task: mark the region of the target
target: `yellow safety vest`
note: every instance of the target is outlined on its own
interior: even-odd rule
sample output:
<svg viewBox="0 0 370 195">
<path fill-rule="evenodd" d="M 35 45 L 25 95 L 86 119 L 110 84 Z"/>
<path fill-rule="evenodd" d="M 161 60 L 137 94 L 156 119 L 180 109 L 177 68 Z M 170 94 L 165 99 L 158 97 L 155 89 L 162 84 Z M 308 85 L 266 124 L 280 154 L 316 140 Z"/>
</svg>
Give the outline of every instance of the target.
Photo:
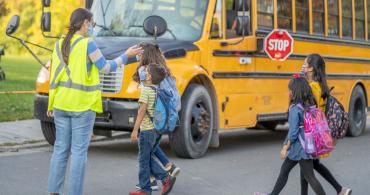
<svg viewBox="0 0 370 195">
<path fill-rule="evenodd" d="M 68 65 L 67 66 L 63 59 L 61 49 L 63 39 L 61 39 L 57 42 L 52 56 L 52 60 L 49 95 L 48 110 L 55 108 L 66 111 L 77 112 L 92 110 L 98 113 L 102 113 L 102 100 L 100 83 L 99 72 L 98 68 L 94 65 L 91 66 L 90 74 L 87 73 L 87 56 L 88 38 L 85 38 L 80 35 L 75 34 L 71 40 L 71 46 Z"/>
</svg>

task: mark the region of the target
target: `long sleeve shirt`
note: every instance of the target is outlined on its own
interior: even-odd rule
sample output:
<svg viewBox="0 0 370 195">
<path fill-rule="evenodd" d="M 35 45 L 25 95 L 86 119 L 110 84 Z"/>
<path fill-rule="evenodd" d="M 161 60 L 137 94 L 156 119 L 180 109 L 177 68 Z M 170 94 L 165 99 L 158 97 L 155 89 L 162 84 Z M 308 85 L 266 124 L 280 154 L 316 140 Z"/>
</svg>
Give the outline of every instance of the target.
<svg viewBox="0 0 370 195">
<path fill-rule="evenodd" d="M 127 63 L 128 58 L 126 54 L 122 54 L 113 60 L 106 60 L 100 50 L 97 46 L 95 41 L 91 39 L 89 39 L 87 51 L 88 59 L 87 66 L 87 70 L 89 74 L 91 69 L 92 64 L 96 64 L 95 65 L 99 70 L 105 74 L 107 74 L 117 69 L 117 67 Z"/>
</svg>

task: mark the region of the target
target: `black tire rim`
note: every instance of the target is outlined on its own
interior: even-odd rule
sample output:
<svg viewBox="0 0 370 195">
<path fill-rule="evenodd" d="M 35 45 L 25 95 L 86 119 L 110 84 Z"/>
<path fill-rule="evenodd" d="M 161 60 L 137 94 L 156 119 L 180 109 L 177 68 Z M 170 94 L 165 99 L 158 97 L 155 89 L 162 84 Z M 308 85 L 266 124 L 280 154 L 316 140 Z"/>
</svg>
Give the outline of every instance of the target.
<svg viewBox="0 0 370 195">
<path fill-rule="evenodd" d="M 355 124 L 357 127 L 361 127 L 362 123 L 363 123 L 363 119 L 365 115 L 365 112 L 364 107 L 365 107 L 364 103 L 361 98 L 358 98 L 355 100 L 353 114 L 353 118 L 355 122 Z"/>
<path fill-rule="evenodd" d="M 209 111 L 202 100 L 197 101 L 194 105 L 193 105 L 191 113 L 191 119 L 190 123 L 191 133 L 192 139 L 194 143 L 199 144 L 207 137 L 210 131 L 211 123 Z"/>
</svg>

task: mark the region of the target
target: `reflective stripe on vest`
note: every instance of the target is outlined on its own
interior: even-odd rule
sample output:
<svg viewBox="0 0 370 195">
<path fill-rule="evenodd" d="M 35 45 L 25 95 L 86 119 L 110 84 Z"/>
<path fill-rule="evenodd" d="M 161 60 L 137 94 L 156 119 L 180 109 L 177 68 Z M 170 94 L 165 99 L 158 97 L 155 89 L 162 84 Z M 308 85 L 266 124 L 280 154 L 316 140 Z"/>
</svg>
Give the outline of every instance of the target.
<svg viewBox="0 0 370 195">
<path fill-rule="evenodd" d="M 50 89 L 55 89 L 59 86 L 61 86 L 67 88 L 75 89 L 88 92 L 99 90 L 101 89 L 101 85 L 100 84 L 91 86 L 81 85 L 83 84 L 74 83 L 71 78 L 71 74 L 70 70 L 64 61 L 59 46 L 59 40 L 56 44 L 56 50 L 60 63 L 57 68 L 55 72 L 54 78 L 50 85 Z M 67 82 L 63 81 L 60 81 L 56 83 L 55 82 L 56 79 L 62 70 L 65 67 L 68 78 L 68 80 Z M 79 37 L 72 45 L 70 50 L 72 53 L 73 48 L 77 43 L 83 39 L 83 37 Z"/>
</svg>

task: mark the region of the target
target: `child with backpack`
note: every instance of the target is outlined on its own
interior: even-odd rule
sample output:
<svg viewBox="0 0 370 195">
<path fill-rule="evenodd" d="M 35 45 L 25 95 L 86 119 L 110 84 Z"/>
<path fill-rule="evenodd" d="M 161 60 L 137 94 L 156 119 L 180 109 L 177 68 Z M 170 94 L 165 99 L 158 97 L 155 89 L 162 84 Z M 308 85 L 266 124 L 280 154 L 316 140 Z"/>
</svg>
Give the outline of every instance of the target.
<svg viewBox="0 0 370 195">
<path fill-rule="evenodd" d="M 330 95 L 330 90 L 327 84 L 325 69 L 325 62 L 323 58 L 318 54 L 310 54 L 305 60 L 304 64 L 302 66 L 302 72 L 305 76 L 308 81 L 311 88 L 313 94 L 317 103 L 317 108 L 325 112 L 327 117 L 332 137 L 334 140 L 342 138 L 345 136 L 348 125 L 348 117 L 344 111 L 343 107 L 335 98 Z M 319 158 L 314 158 L 313 163 L 314 169 L 321 175 L 335 188 L 336 192 L 340 195 L 350 195 L 352 191 L 351 189 L 341 186 L 328 169 L 320 162 Z M 308 184 L 301 173 L 301 195 L 308 195 Z M 341 112 L 336 111 L 328 107 L 335 107 L 343 109 Z M 333 113 L 332 115 L 336 117 L 343 116 L 340 120 L 336 119 L 331 116 L 331 113 Z M 326 157 L 327 156 L 321 156 L 321 158 Z"/>
<path fill-rule="evenodd" d="M 148 64 L 156 64 L 160 66 L 165 70 L 166 76 L 164 80 L 159 84 L 159 89 L 168 91 L 173 96 L 171 99 L 176 102 L 176 111 L 178 112 L 181 108 L 181 98 L 177 88 L 175 80 L 171 73 L 171 72 L 166 63 L 166 60 L 162 52 L 159 48 L 158 45 L 150 42 L 144 42 L 139 44 L 143 51 L 141 55 L 137 56 L 137 60 L 139 63 L 135 72 L 133 76 L 133 80 L 139 83 L 142 88 L 143 83 L 146 79 L 147 74 L 146 68 Z M 160 134 L 157 139 L 157 146 L 154 154 L 162 164 L 167 172 L 173 176 L 177 177 L 181 170 L 175 163 L 171 162 L 159 145 L 161 137 Z M 157 190 L 158 186 L 156 181 L 154 177 L 151 177 L 151 186 L 152 190 Z M 139 185 L 135 186 L 139 189 L 140 187 Z"/>
<path fill-rule="evenodd" d="M 289 131 L 280 154 L 280 158 L 284 160 L 277 180 L 273 190 L 269 195 L 279 195 L 287 182 L 290 171 L 299 163 L 301 171 L 317 195 L 324 195 L 325 191 L 315 176 L 313 170 L 313 163 L 312 156 L 307 153 L 306 152 L 301 142 L 307 141 L 305 138 L 305 131 L 303 127 L 304 123 L 304 115 L 306 110 L 315 105 L 315 101 L 308 83 L 304 78 L 296 76 L 290 80 L 288 87 L 289 89 L 290 106 L 288 115 Z M 264 193 L 255 193 L 255 195 L 261 195 Z"/>
<path fill-rule="evenodd" d="M 161 165 L 154 159 L 154 152 L 157 146 L 157 141 L 158 135 L 155 126 L 151 120 L 151 116 L 153 116 L 155 111 L 155 105 L 157 97 L 157 91 L 156 93 L 157 86 L 166 76 L 165 70 L 160 66 L 156 64 L 149 64 L 146 68 L 146 78 L 143 83 L 139 100 L 139 106 L 138 113 L 133 131 L 132 130 L 131 139 L 133 141 L 137 141 L 139 135 L 139 184 L 140 188 L 139 190 L 130 192 L 130 195 L 150 195 L 152 191 L 150 183 L 150 179 L 151 173 L 157 179 L 162 181 L 163 187 L 161 195 L 165 195 L 169 194 L 173 187 L 176 179 L 163 169 Z M 140 129 L 140 135 L 139 132 L 139 127 Z"/>
</svg>

